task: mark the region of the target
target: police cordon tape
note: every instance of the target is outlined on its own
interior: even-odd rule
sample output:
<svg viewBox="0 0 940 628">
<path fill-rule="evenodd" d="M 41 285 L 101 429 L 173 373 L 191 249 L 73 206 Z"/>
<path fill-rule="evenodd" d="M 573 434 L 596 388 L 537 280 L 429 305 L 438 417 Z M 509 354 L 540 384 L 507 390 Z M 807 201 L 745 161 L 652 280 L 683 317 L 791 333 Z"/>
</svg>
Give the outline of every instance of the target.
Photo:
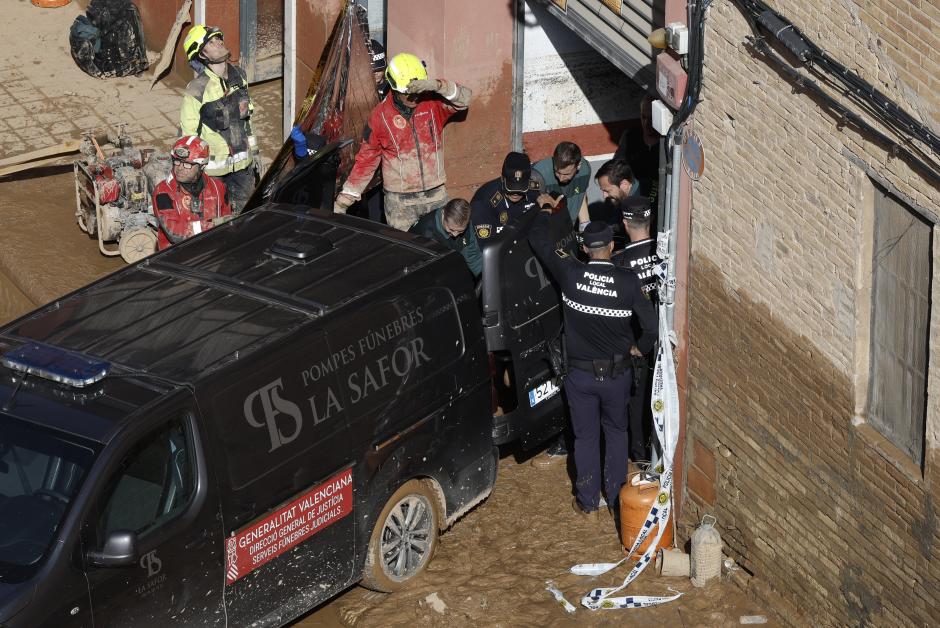
<svg viewBox="0 0 940 628">
<path fill-rule="evenodd" d="M 578 575 L 596 576 L 609 572 L 629 559 L 649 536 L 652 529 L 656 526 L 656 533 L 645 552 L 619 586 L 593 589 L 581 599 L 581 605 L 591 610 L 623 608 L 639 608 L 659 605 L 676 599 L 683 594 L 678 592 L 671 596 L 613 596 L 627 587 L 646 567 L 656 553 L 659 541 L 669 522 L 672 503 L 673 463 L 679 428 L 679 402 L 671 335 L 668 330 L 666 305 L 659 305 L 659 348 L 654 368 L 651 402 L 654 428 L 663 453 L 660 480 L 660 492 L 650 509 L 639 534 L 625 557 L 616 563 L 599 563 L 579 564 L 571 567 L 571 573 Z"/>
</svg>

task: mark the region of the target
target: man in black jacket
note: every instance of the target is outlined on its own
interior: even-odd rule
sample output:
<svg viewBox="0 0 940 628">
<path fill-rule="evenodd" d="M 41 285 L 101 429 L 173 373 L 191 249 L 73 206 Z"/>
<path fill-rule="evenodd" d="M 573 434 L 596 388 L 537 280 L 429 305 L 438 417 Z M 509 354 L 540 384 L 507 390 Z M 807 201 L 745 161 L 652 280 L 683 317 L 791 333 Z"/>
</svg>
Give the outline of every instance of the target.
<svg viewBox="0 0 940 628">
<path fill-rule="evenodd" d="M 654 307 L 643 295 L 638 278 L 634 273 L 611 263 L 612 233 L 609 225 L 599 222 L 591 222 L 583 233 L 584 239 L 583 249 L 590 259 L 586 264 L 554 249 L 548 230 L 549 214 L 554 208 L 544 195 L 541 213 L 536 217 L 530 232 L 530 243 L 536 254 L 560 286 L 563 305 L 563 317 L 569 370 L 564 384 L 575 438 L 576 496 L 572 506 L 580 515 L 591 516 L 598 510 L 601 487 L 600 433 L 603 428 L 605 439 L 604 484 L 607 502 L 614 509 L 626 476 L 628 451 L 627 405 L 632 377 L 629 356 L 630 348 L 635 345 L 644 353 L 649 353 L 655 341 L 657 327 Z M 640 334 L 636 338 L 630 323 L 634 316 L 638 319 Z"/>
</svg>

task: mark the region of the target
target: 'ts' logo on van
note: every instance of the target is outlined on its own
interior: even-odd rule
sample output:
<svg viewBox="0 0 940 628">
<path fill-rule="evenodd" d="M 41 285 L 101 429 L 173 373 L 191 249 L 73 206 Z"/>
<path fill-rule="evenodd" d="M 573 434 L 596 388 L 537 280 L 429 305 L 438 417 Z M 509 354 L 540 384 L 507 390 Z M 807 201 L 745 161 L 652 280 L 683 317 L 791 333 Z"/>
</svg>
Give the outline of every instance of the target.
<svg viewBox="0 0 940 628">
<path fill-rule="evenodd" d="M 141 567 L 147 570 L 148 574 L 148 578 L 154 576 L 160 572 L 162 568 L 162 562 L 156 555 L 156 549 L 143 555 L 140 560 L 139 563 Z"/>
<path fill-rule="evenodd" d="M 278 379 L 249 394 L 244 403 L 244 412 L 246 420 L 252 427 L 259 428 L 267 427 L 271 444 L 269 453 L 284 445 L 289 443 L 296 439 L 302 428 L 303 419 L 301 411 L 298 405 L 281 397 L 280 392 L 283 388 L 282 378 Z M 277 418 L 285 415 L 294 421 L 291 432 L 283 432 Z M 255 411 L 258 399 L 263 415 L 263 420 L 257 420 Z"/>
<path fill-rule="evenodd" d="M 550 283 L 543 270 L 540 264 L 534 256 L 532 256 L 526 261 L 525 268 L 526 275 L 531 278 L 539 279 L 539 290 L 542 290 L 551 284 Z"/>
</svg>

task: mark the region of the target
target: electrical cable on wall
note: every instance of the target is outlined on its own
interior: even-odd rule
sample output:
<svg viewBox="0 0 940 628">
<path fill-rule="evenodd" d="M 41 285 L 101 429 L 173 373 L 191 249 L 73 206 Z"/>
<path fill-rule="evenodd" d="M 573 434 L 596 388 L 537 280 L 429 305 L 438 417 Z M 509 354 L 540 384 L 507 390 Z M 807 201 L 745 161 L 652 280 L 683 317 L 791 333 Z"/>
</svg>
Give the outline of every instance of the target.
<svg viewBox="0 0 940 628">
<path fill-rule="evenodd" d="M 759 0 L 731 0 L 742 12 L 755 35 L 747 41 L 750 48 L 783 72 L 797 88 L 811 93 L 834 115 L 839 119 L 838 126 L 850 126 L 874 139 L 890 151 L 892 155 L 901 157 L 913 168 L 935 185 L 940 184 L 940 167 L 932 153 L 940 152 L 940 137 L 926 125 L 920 122 L 878 90 L 820 48 L 784 17 Z M 897 139 L 888 136 L 826 92 L 817 82 L 802 73 L 768 45 L 767 36 L 774 38 L 804 64 L 812 74 L 861 107 L 863 111 L 874 118 L 884 127 L 897 135 Z M 927 151 L 916 144 L 917 140 L 926 146 Z"/>
</svg>

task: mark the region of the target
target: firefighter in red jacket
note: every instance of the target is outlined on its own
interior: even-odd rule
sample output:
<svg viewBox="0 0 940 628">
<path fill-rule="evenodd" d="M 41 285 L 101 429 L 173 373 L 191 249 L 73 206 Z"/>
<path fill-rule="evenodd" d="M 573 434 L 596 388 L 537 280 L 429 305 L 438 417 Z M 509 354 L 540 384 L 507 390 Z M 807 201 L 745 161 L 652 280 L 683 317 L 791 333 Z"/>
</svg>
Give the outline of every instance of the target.
<svg viewBox="0 0 940 628">
<path fill-rule="evenodd" d="M 159 224 L 158 237 L 158 250 L 162 250 L 185 239 L 231 219 L 231 208 L 224 183 L 219 179 L 206 175 L 203 171 L 209 157 L 209 147 L 206 141 L 196 136 L 184 136 L 175 143 L 171 151 L 172 169 L 170 174 L 156 185 L 153 192 L 153 210 Z"/>
<path fill-rule="evenodd" d="M 334 211 L 341 213 L 360 198 L 381 162 L 386 219 L 389 225 L 406 231 L 421 216 L 444 205 L 446 198 L 442 127 L 454 113 L 467 108 L 471 95 L 469 89 L 454 82 L 442 79 L 429 80 L 425 64 L 413 54 L 401 53 L 389 60 L 386 75 L 391 91 L 371 112 L 355 162 L 334 205 Z"/>
</svg>

